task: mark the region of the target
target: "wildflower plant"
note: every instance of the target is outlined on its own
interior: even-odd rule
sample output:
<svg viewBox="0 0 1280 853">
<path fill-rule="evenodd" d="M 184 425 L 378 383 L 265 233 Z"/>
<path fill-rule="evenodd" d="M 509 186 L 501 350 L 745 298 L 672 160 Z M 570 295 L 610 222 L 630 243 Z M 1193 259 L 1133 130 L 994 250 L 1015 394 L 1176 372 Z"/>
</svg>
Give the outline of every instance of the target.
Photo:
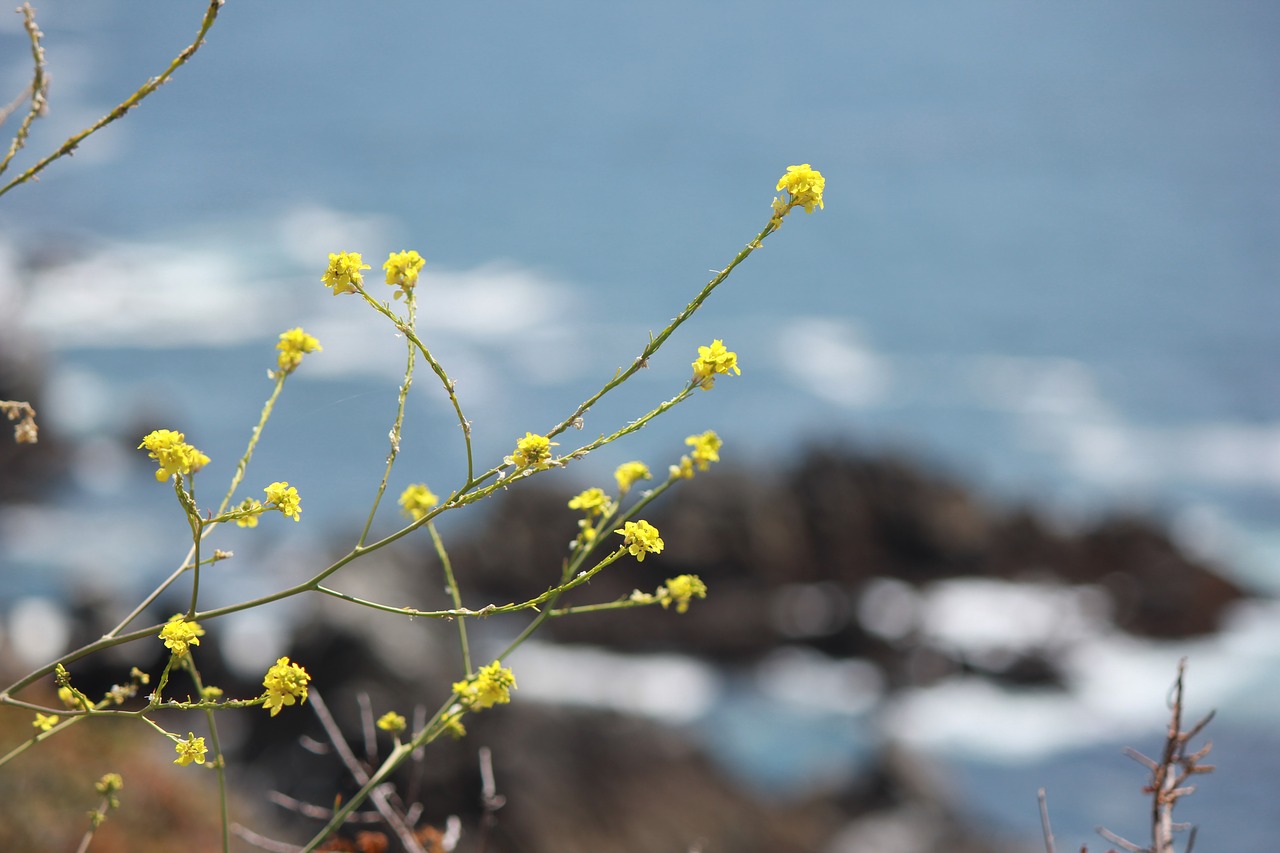
<svg viewBox="0 0 1280 853">
<path fill-rule="evenodd" d="M 251 530 L 270 523 L 275 512 L 294 522 L 303 522 L 302 496 L 286 480 L 254 485 L 241 494 L 258 443 L 290 378 L 324 351 L 320 341 L 298 326 L 279 333 L 269 375 L 272 387 L 219 501 L 208 498 L 203 482 L 214 463 L 170 423 L 144 435 L 138 447 L 154 462 L 156 483 L 174 490 L 175 514 L 190 531 L 190 548 L 171 574 L 103 636 L 38 668 L 0 692 L 0 702 L 33 713 L 29 739 L 0 756 L 0 772 L 44 740 L 73 725 L 99 718 L 123 718 L 144 722 L 173 744 L 174 764 L 187 770 L 210 768 L 218 781 L 225 850 L 229 845 L 226 763 L 218 732 L 218 716 L 237 710 L 278 716 L 310 703 L 320 714 L 322 674 L 310 672 L 303 652 L 297 662 L 281 655 L 263 674 L 261 694 L 235 697 L 201 677 L 201 638 L 219 631 L 223 617 L 299 596 L 323 596 L 402 618 L 431 620 L 458 633 L 458 675 L 432 715 L 410 722 L 389 710 L 376 725 L 394 736 L 394 747 L 376 768 L 360 774 L 360 789 L 340 803 L 303 851 L 314 851 L 369 797 L 378 803 L 381 787 L 413 753 L 443 735 L 463 736 L 467 717 L 516 700 L 517 680 L 508 658 L 548 620 L 582 613 L 656 606 L 683 614 L 710 593 L 697 575 L 679 574 L 613 601 L 568 605 L 564 598 L 616 564 L 662 563 L 665 545 L 659 530 L 642 516 L 647 507 L 669 489 L 719 461 L 722 442 L 713 430 L 686 437 L 688 453 L 668 462 L 664 478 L 643 461 L 628 461 L 613 471 L 613 489 L 592 485 L 567 502 L 566 530 L 577 524 L 556 583 L 517 602 L 465 603 L 436 518 L 476 504 L 554 468 L 579 467 L 593 451 L 622 440 L 700 392 L 712 390 L 718 377 L 742 375 L 737 355 L 719 338 L 693 348 L 692 371 L 673 380 L 673 395 L 628 421 L 580 442 L 569 439 L 585 427 L 596 403 L 629 381 L 797 206 L 810 213 L 823 207 L 824 177 L 807 164 L 789 167 L 780 180 L 767 223 L 630 361 L 550 429 L 513 431 L 511 454 L 483 467 L 474 456 L 471 424 L 448 371 L 417 332 L 418 298 L 430 299 L 430 288 L 421 286 L 427 260 L 413 249 L 391 253 L 380 267 L 393 299 L 363 275 L 373 267 L 356 251 L 331 252 L 317 278 L 329 291 L 379 315 L 405 344 L 404 372 L 391 422 L 388 453 L 362 529 L 344 554 L 300 581 L 239 602 L 210 605 L 208 566 L 234 556 L 208 542 L 224 524 Z M 397 486 L 400 527 L 376 539 L 372 532 L 384 496 L 396 478 L 407 397 L 424 363 L 452 409 L 458 426 L 456 450 L 466 463 L 462 477 L 437 493 L 420 481 Z M 438 559 L 451 606 L 430 611 L 403 601 L 378 601 L 338 591 L 331 582 L 357 561 L 425 529 Z M 77 689 L 68 665 L 130 643 L 159 644 L 168 652 L 158 673 L 132 667 L 128 678 L 97 698 Z M 524 628 L 491 662 L 475 666 L 468 632 L 497 613 L 526 616 Z M 117 803 L 123 780 L 110 774 L 97 787 L 104 799 L 94 828 Z M 153 623 L 155 601 L 172 591 L 181 594 L 186 609 Z M 57 692 L 56 708 L 30 697 L 28 690 L 43 684 Z M 161 722 L 190 713 L 199 720 L 172 732 Z M 12 420 L 29 415 L 15 403 L 5 409 Z M 222 4 L 212 3 L 201 37 Z"/>
</svg>

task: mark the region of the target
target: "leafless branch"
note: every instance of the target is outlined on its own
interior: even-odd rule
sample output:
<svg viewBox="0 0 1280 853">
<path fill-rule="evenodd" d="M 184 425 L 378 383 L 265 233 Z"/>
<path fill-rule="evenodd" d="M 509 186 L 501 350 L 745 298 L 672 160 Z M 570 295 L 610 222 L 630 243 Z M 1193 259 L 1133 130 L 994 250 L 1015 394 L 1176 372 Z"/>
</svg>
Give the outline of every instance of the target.
<svg viewBox="0 0 1280 853">
<path fill-rule="evenodd" d="M 210 0 L 195 39 L 177 55 L 160 75 L 149 79 L 131 95 L 90 127 L 66 139 L 56 150 L 39 161 L 5 185 L 0 186 L 0 197 L 18 185 L 36 178 L 40 172 L 59 158 L 72 154 L 83 140 L 112 122 L 124 116 L 144 99 L 166 83 L 177 69 L 186 63 L 204 43 L 204 38 L 216 20 L 225 0 Z M 36 66 L 36 72 L 32 87 L 32 107 L 3 163 L 5 166 L 25 141 L 26 130 L 37 114 L 42 114 L 46 106 L 45 93 L 47 86 L 47 78 L 44 73 L 43 49 L 39 41 L 40 35 L 28 3 L 19 9 L 27 19 L 27 27 L 32 43 Z"/>
<path fill-rule="evenodd" d="M 370 777 L 364 765 L 358 761 L 317 690 L 312 687 L 310 695 L 311 706 L 347 770 L 361 787 L 369 782 Z M 403 817 L 390 801 L 387 786 L 377 786 L 370 792 L 370 800 L 410 853 L 425 853 L 411 829 L 405 822 Z"/>
<path fill-rule="evenodd" d="M 1056 853 L 1055 843 L 1048 812 L 1046 790 L 1042 787 L 1037 792 L 1043 835 L 1046 849 L 1046 853 Z"/>
<path fill-rule="evenodd" d="M 1177 676 L 1171 689 L 1168 701 L 1171 710 L 1169 726 L 1159 759 L 1153 759 L 1133 749 L 1126 749 L 1124 753 L 1141 764 L 1151 773 L 1143 792 L 1151 795 L 1151 822 L 1152 842 L 1150 847 L 1141 847 L 1102 828 L 1097 829 L 1101 836 L 1133 853 L 1175 853 L 1174 833 L 1190 830 L 1186 852 L 1190 853 L 1195 841 L 1196 829 L 1192 825 L 1173 821 L 1173 811 L 1179 799 L 1195 792 L 1197 786 L 1186 784 L 1193 775 L 1213 772 L 1214 766 L 1201 763 L 1213 748 L 1211 742 L 1192 752 L 1188 752 L 1190 741 L 1201 733 L 1213 717 L 1212 712 L 1188 730 L 1182 730 L 1185 664 L 1184 659 L 1179 662 Z"/>
</svg>

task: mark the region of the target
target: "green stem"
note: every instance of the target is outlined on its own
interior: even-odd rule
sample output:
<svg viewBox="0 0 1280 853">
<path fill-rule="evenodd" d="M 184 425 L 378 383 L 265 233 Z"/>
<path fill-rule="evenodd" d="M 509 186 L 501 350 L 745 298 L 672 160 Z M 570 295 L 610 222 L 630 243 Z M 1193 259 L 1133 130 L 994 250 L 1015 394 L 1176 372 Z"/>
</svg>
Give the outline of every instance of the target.
<svg viewBox="0 0 1280 853">
<path fill-rule="evenodd" d="M 216 516 L 221 517 L 225 512 L 246 471 L 259 440 L 283 387 L 287 374 L 282 370 L 276 372 L 273 390 L 264 404 L 245 451 L 239 460 L 229 487 L 221 502 Z M 128 626 L 185 572 L 192 567 L 197 548 L 193 544 L 182 564 L 106 635 L 112 638 Z M 205 539 L 221 524 L 219 520 L 202 525 L 200 537 Z"/>
<path fill-rule="evenodd" d="M 225 757 L 220 744 L 214 710 L 207 707 L 204 711 L 209 729 L 219 796 L 222 837 L 222 853 L 229 853 L 230 826 L 226 779 L 226 767 Z M 203 682 L 191 656 L 187 654 L 182 663 L 191 678 L 202 701 L 205 699 Z"/>
<path fill-rule="evenodd" d="M 357 541 L 357 547 L 362 546 L 368 535 L 381 500 L 386 489 L 393 466 L 400 450 L 401 432 L 407 398 L 412 382 L 415 363 L 415 348 L 411 340 L 407 345 L 407 361 L 405 373 L 399 392 L 396 414 L 390 434 L 390 449 L 387 457 L 385 469 L 363 529 Z M 408 325 L 411 329 L 416 321 L 416 304 L 413 290 L 407 294 Z"/>
<path fill-rule="evenodd" d="M 459 587 L 453 573 L 451 561 L 437 530 L 433 523 L 428 523 L 428 528 L 438 555 L 441 561 L 446 581 L 455 609 L 459 610 L 463 609 Z M 464 669 L 467 676 L 471 675 L 473 671 L 465 621 L 465 617 L 458 617 L 457 622 L 460 645 Z"/>
<path fill-rule="evenodd" d="M 215 515 L 221 516 L 226 510 L 244 476 L 248 465 L 267 422 L 272 413 L 276 402 L 283 388 L 285 380 L 289 374 L 282 369 L 274 373 L 275 382 L 273 389 L 269 397 L 264 404 L 257 423 L 253 429 L 246 450 L 239 460 L 229 487 Z"/>
<path fill-rule="evenodd" d="M 31 126 L 37 118 L 44 114 L 47 104 L 47 95 L 48 83 L 43 48 L 40 43 L 41 33 L 36 22 L 33 8 L 25 2 L 18 10 L 23 14 L 25 27 L 30 42 L 34 69 L 30 89 L 31 105 L 12 141 L 8 152 L 0 162 L 0 173 L 4 172 L 15 155 L 25 144 Z M 21 102 L 20 98 L 14 105 L 15 110 Z"/>
<path fill-rule="evenodd" d="M 471 438 L 471 425 L 462 412 L 456 393 L 456 384 L 448 375 L 423 342 L 419 339 L 411 322 L 407 322 L 395 314 L 387 304 L 379 302 L 371 297 L 358 283 L 355 289 L 370 306 L 390 320 L 395 326 L 422 355 L 442 383 L 453 407 L 463 433 L 467 463 L 467 486 L 474 482 L 473 452 Z"/>
<path fill-rule="evenodd" d="M 715 288 L 725 281 L 734 269 L 752 253 L 779 225 L 775 216 L 756 237 L 741 250 L 726 267 L 717 273 L 685 307 L 656 337 L 652 336 L 638 358 L 626 370 L 621 370 L 594 395 L 586 400 L 567 418 L 547 434 L 548 439 L 558 435 L 577 423 L 591 407 L 609 392 L 625 382 L 636 372 L 647 365 L 648 359 L 655 354 L 675 330 L 687 320 L 699 309 Z"/>
<path fill-rule="evenodd" d="M 210 0 L 197 35 L 193 42 L 181 52 L 159 76 L 150 79 L 109 113 L 87 129 L 68 138 L 51 154 L 41 160 L 0 189 L 0 197 L 17 186 L 30 180 L 54 161 L 73 152 L 83 140 L 103 127 L 125 115 L 145 98 L 166 83 L 175 71 L 189 60 L 204 43 L 204 38 L 213 24 L 225 0 Z"/>
<path fill-rule="evenodd" d="M 445 715 L 458 699 L 456 692 L 442 704 L 420 732 L 411 740 L 403 744 L 397 743 L 383 763 L 354 794 L 336 809 L 328 822 L 298 853 L 311 853 L 343 825 L 346 820 L 368 797 L 376 787 L 382 784 L 419 748 L 428 744 L 438 737 L 444 729 L 440 724 Z"/>
</svg>

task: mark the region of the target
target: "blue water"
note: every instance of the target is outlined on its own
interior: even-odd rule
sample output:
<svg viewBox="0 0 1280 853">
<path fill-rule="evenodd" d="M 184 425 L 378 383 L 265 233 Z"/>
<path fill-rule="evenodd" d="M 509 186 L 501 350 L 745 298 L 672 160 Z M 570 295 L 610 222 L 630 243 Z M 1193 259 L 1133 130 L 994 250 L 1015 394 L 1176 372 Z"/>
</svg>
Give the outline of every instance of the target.
<svg viewBox="0 0 1280 853">
<path fill-rule="evenodd" d="M 338 530 L 360 518 L 381 472 L 401 345 L 354 301 L 332 299 L 317 281 L 328 251 L 359 250 L 376 266 L 389 250 L 416 247 L 429 259 L 421 295 L 424 330 L 459 385 L 483 468 L 510 451 L 515 436 L 550 427 L 612 374 L 765 222 L 776 179 L 788 164 L 810 162 L 828 177 L 826 210 L 790 219 L 632 384 L 590 418 L 583 439 L 614 428 L 677 390 L 697 345 L 720 336 L 738 353 L 744 371 L 580 470 L 578 479 L 601 480 L 624 458 L 672 462 L 686 433 L 716 428 L 729 464 L 785 463 L 809 439 L 906 449 L 950 470 L 997 499 L 1029 498 L 1068 520 L 1131 506 L 1165 517 L 1187 543 L 1262 589 L 1280 588 L 1280 239 L 1280 8 L 1271 2 L 923 3 L 366 3 L 228 3 L 202 51 L 167 87 L 28 186 L 0 198 L 0 342 L 43 365 L 52 387 L 43 427 L 99 449 L 109 464 L 88 453 L 62 506 L 121 522 L 168 505 L 143 466 L 102 449 L 158 425 L 182 429 L 214 459 L 210 479 L 225 479 L 265 396 L 275 334 L 300 322 L 327 347 L 292 378 L 250 481 L 288 479 L 303 491 L 304 517 Z M 194 33 L 203 3 L 105 2 L 39 9 L 54 83 L 50 116 L 36 125 L 27 151 L 42 153 L 107 110 L 165 63 Z M 460 476 L 458 428 L 425 371 L 411 399 L 400 481 L 426 479 L 441 491 Z M 15 544 L 12 522 L 0 558 L 9 592 L 51 591 L 94 570 L 90 557 L 28 537 Z M 181 518 L 149 526 L 149 558 L 119 568 L 125 584 L 145 584 L 181 540 Z M 30 73 L 18 16 L 0 21 L 0 88 L 17 93 Z M 81 265 L 22 272 L 12 258 L 50 246 Z M 305 534 L 277 523 L 269 541 Z"/>
</svg>

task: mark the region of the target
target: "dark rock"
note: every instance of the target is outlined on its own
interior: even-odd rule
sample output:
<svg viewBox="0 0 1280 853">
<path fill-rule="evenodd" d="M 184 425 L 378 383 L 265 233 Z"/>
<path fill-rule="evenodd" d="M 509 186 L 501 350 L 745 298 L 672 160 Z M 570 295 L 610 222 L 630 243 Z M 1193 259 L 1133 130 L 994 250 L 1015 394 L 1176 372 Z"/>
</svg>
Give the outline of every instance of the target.
<svg viewBox="0 0 1280 853">
<path fill-rule="evenodd" d="M 1184 637 L 1214 632 L 1228 606 L 1245 595 L 1239 587 L 1183 554 L 1155 522 L 1128 517 L 1106 518 L 1092 529 L 1072 536 L 1054 531 L 1025 506 L 1006 510 L 986 505 L 960 486 L 902 460 L 823 450 L 809 453 L 793 471 L 775 480 L 768 472 L 715 470 L 682 485 L 653 507 L 649 519 L 663 532 L 665 552 L 640 564 L 624 560 L 575 593 L 570 603 L 608 601 L 638 589 L 649 592 L 675 573 L 698 573 L 712 592 L 695 606 L 696 616 L 677 618 L 670 613 L 648 610 L 551 620 L 549 634 L 564 641 L 597 643 L 638 651 L 680 650 L 727 661 L 756 658 L 783 642 L 802 642 L 835 656 L 863 656 L 882 661 L 897 659 L 900 652 L 863 629 L 854 616 L 862 587 L 872 578 L 892 577 L 921 588 L 942 579 L 981 577 L 1015 581 L 1029 578 L 1100 586 L 1111 596 L 1116 624 L 1126 631 L 1150 637 Z M 502 602 L 527 598 L 557 583 L 576 516 L 564 506 L 570 495 L 529 488 L 504 495 L 485 529 L 452 549 L 470 600 Z M 785 608 L 790 588 L 819 590 L 831 607 L 814 611 L 808 628 Z M 1053 681 L 1052 672 L 1023 669 L 1013 680 Z"/>
</svg>

